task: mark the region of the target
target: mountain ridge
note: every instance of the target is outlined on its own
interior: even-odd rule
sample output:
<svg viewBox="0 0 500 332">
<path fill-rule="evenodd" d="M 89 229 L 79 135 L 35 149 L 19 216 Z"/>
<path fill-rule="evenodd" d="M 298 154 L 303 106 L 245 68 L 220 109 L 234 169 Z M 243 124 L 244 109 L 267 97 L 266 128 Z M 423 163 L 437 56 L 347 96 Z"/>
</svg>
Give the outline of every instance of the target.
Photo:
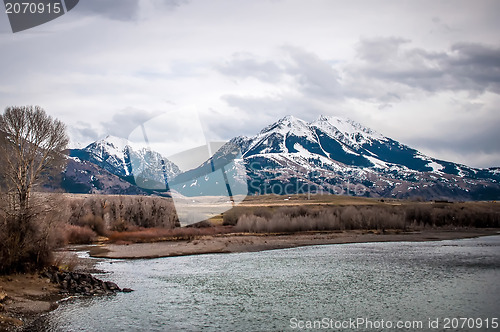
<svg viewBox="0 0 500 332">
<path fill-rule="evenodd" d="M 153 179 L 159 186 L 143 183 L 139 185 L 149 190 L 161 188 L 167 178 L 170 183 L 193 181 L 189 185 L 191 196 L 204 195 L 208 186 L 215 185 L 208 175 L 216 168 L 222 169 L 227 164 L 234 161 L 230 176 L 237 176 L 235 169 L 245 168 L 249 194 L 291 194 L 309 191 L 338 194 L 358 191 L 359 195 L 370 197 L 382 197 L 466 200 L 483 199 L 498 199 L 500 195 L 500 167 L 494 167 L 486 169 L 474 168 L 461 164 L 441 160 L 427 156 L 414 149 L 350 119 L 323 115 L 310 123 L 293 116 L 286 116 L 267 126 L 254 136 L 238 136 L 233 138 L 221 148 L 208 160 L 198 167 L 182 173 L 177 166 L 156 152 L 148 150 L 134 149 L 131 143 L 119 138 L 109 137 L 93 143 L 82 149 L 73 149 L 70 154 L 104 169 L 133 185 L 138 185 L 137 180 L 143 172 L 146 179 Z"/>
<path fill-rule="evenodd" d="M 476 169 L 464 165 L 441 160 L 427 156 L 412 148 L 383 135 L 352 120 L 335 117 L 320 116 L 317 120 L 308 123 L 297 118 L 287 116 L 268 126 L 256 135 L 249 137 L 241 136 L 231 139 L 230 144 L 238 145 L 246 162 L 249 178 L 257 187 L 253 194 L 261 193 L 263 188 L 273 187 L 280 189 L 280 182 L 285 185 L 295 182 L 313 187 L 321 191 L 332 193 L 332 185 L 346 189 L 353 184 L 363 185 L 368 196 L 408 198 L 421 195 L 425 198 L 470 199 L 499 197 L 498 174 L 495 168 L 485 169 Z M 478 192 L 483 185 L 492 190 L 492 194 L 469 194 L 470 190 Z M 309 179 L 311 173 L 320 175 L 319 179 Z M 405 181 L 395 186 L 393 181 Z M 331 183 L 330 187 L 322 184 L 322 182 Z M 272 189 L 263 191 L 267 193 L 273 193 Z"/>
</svg>

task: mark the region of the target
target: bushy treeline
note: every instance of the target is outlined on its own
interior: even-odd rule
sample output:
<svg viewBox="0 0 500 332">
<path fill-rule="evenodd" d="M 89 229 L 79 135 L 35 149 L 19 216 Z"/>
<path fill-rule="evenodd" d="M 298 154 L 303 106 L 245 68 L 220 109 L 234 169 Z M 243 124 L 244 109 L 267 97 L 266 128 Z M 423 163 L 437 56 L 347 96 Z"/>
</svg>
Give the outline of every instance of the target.
<svg viewBox="0 0 500 332">
<path fill-rule="evenodd" d="M 348 206 L 316 206 L 308 207 L 304 206 L 276 208 L 262 207 L 255 209 L 242 208 L 234 210 L 224 215 L 224 224 L 229 225 L 235 225 L 236 230 L 242 232 L 268 232 L 272 233 L 310 231 L 367 229 L 382 230 L 390 229 L 405 230 L 430 226 L 435 227 L 451 226 L 458 227 L 500 227 L 500 206 L 496 205 L 478 203 L 448 204 L 413 203 L 415 204 L 389 205 L 391 204 Z"/>
<path fill-rule="evenodd" d="M 235 227 L 237 231 L 246 232 L 266 232 L 273 233 L 290 232 L 311 231 L 334 230 L 371 229 L 406 229 L 406 219 L 395 209 L 386 209 L 382 207 L 370 206 L 371 207 L 361 206 L 349 206 L 347 207 L 323 207 L 319 209 L 300 207 L 292 207 L 280 208 L 273 212 L 260 209 L 251 214 L 245 214 L 239 217 Z"/>
<path fill-rule="evenodd" d="M 0 199 L 0 273 L 22 272 L 33 270 L 50 263 L 52 259 L 52 250 L 69 243 L 90 243 L 97 240 L 98 236 L 108 236 L 115 231 L 136 231 L 143 228 L 154 229 L 172 229 L 179 225 L 173 202 L 167 198 L 138 196 L 112 196 L 102 195 L 76 196 L 60 194 L 34 194 L 31 199 L 30 214 L 25 216 L 27 222 L 23 223 L 16 222 L 17 215 L 8 213 L 12 210 L 9 194 L 1 194 Z"/>
<path fill-rule="evenodd" d="M 427 203 L 403 205 L 401 207 L 405 213 L 406 219 L 411 221 L 415 221 L 421 224 L 440 227 L 449 225 L 459 227 L 475 227 L 479 228 L 492 227 L 500 227 L 500 204 L 496 203 L 472 202 L 466 203 L 437 203 L 431 204 Z"/>
<path fill-rule="evenodd" d="M 173 202 L 168 199 L 160 197 L 132 196 L 106 196 L 88 196 L 84 198 L 78 197 L 79 198 L 69 197 L 63 198 L 67 203 L 66 215 L 67 223 L 68 241 L 73 243 L 77 242 L 86 243 L 89 237 L 95 237 L 98 235 L 107 235 L 109 231 L 121 231 L 134 230 L 138 228 L 165 228 L 170 229 L 179 225 Z"/>
</svg>

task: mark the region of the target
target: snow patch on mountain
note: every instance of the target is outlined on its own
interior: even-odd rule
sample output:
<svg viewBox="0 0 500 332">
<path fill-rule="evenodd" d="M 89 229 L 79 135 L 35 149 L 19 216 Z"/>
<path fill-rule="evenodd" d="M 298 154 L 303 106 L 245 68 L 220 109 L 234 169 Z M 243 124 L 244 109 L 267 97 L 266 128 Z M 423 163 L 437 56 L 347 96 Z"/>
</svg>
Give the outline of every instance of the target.
<svg viewBox="0 0 500 332">
<path fill-rule="evenodd" d="M 103 139 L 93 143 L 84 149 L 91 153 L 102 162 L 105 162 L 118 169 L 123 169 L 123 175 L 126 176 L 130 175 L 130 171 L 125 159 L 128 153 L 129 145 L 128 140 L 114 136 L 108 135 Z"/>
<path fill-rule="evenodd" d="M 308 123 L 304 121 L 293 116 L 289 115 L 270 125 L 265 128 L 261 131 L 259 135 L 265 135 L 269 133 L 279 133 L 284 137 L 288 135 L 286 134 L 293 133 L 299 136 L 305 136 L 303 137 L 311 136 L 310 130 L 308 127 Z"/>
<path fill-rule="evenodd" d="M 374 140 L 385 140 L 385 137 L 381 134 L 375 131 L 365 127 L 355 121 L 332 116 L 322 116 L 309 124 L 312 127 L 318 128 L 332 137 L 350 146 L 360 146 L 366 143 L 369 144 Z"/>
<path fill-rule="evenodd" d="M 444 166 L 440 164 L 435 162 L 436 161 L 430 161 L 427 165 L 427 166 L 432 168 L 433 170 L 433 172 L 439 173 L 443 173 L 440 171 L 443 170 L 445 168 Z"/>
<path fill-rule="evenodd" d="M 365 156 L 365 158 L 369 160 L 374 166 L 375 168 L 388 169 L 391 167 L 385 162 L 371 156 Z"/>
</svg>

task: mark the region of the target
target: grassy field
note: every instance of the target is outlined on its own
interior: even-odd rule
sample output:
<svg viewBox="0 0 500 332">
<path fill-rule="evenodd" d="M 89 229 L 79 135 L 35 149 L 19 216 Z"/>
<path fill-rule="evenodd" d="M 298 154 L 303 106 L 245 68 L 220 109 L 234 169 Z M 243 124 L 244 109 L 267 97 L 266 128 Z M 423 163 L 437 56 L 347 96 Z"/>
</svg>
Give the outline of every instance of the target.
<svg viewBox="0 0 500 332">
<path fill-rule="evenodd" d="M 350 196 L 334 195 L 316 195 L 299 194 L 295 195 L 285 196 L 273 195 L 247 196 L 239 206 L 285 206 L 308 205 L 376 205 L 382 203 L 380 199 Z M 390 200 L 395 202 L 395 200 Z"/>
</svg>

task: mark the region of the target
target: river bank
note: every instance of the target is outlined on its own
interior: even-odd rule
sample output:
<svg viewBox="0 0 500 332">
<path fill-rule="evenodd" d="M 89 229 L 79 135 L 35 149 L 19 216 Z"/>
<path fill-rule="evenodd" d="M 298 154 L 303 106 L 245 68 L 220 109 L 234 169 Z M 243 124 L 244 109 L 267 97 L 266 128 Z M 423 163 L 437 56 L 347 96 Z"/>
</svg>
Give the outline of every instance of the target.
<svg viewBox="0 0 500 332">
<path fill-rule="evenodd" d="M 500 229 L 487 228 L 483 229 L 471 228 L 457 229 L 426 229 L 418 231 L 406 232 L 387 231 L 383 233 L 372 231 L 363 231 L 359 230 L 336 232 L 311 232 L 296 234 L 252 234 L 246 233 L 226 234 L 211 236 L 201 236 L 189 241 L 171 241 L 148 243 L 116 244 L 106 244 L 91 247 L 89 251 L 90 256 L 98 258 L 129 259 L 167 257 L 213 253 L 251 252 L 267 250 L 291 248 L 304 246 L 353 243 L 380 242 L 421 241 L 434 241 L 458 239 L 500 234 Z"/>
<path fill-rule="evenodd" d="M 28 325 L 41 315 L 55 309 L 59 306 L 59 302 L 70 296 L 58 283 L 51 282 L 50 275 L 45 273 L 36 273 L 32 274 L 15 274 L 0 276 L 0 331 L 22 331 L 24 326 Z M 95 269 L 95 265 L 98 260 L 78 256 L 74 251 L 84 250 L 87 247 L 76 246 L 69 248 L 65 248 L 54 253 L 56 265 L 86 274 L 104 272 Z"/>
<path fill-rule="evenodd" d="M 1 304 L 0 321 L 0 331 L 7 331 L 22 327 L 26 323 L 36 316 L 54 309 L 57 307 L 57 302 L 63 298 L 59 293 L 59 289 L 57 285 L 51 283 L 49 279 L 45 278 L 40 278 L 38 274 L 18 274 L 0 277 L 0 300 Z"/>
</svg>

